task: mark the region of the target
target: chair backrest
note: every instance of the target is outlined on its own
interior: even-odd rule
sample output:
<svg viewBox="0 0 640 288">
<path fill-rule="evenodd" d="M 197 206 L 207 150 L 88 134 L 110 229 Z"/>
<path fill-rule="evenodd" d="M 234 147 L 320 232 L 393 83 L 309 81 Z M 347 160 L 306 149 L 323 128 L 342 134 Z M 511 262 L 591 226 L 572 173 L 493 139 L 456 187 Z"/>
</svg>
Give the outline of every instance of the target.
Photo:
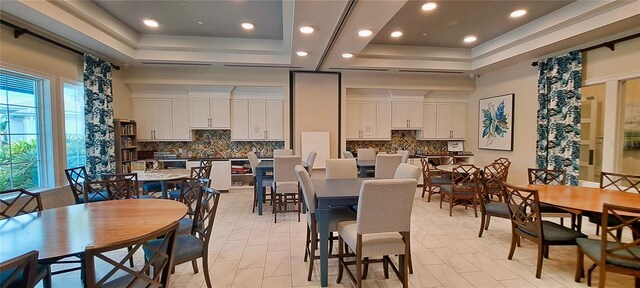
<svg viewBox="0 0 640 288">
<path fill-rule="evenodd" d="M 295 167 L 296 175 L 298 180 L 301 185 L 304 200 L 309 213 L 315 213 L 315 190 L 312 183 L 311 176 L 303 166 L 298 165 Z"/>
<path fill-rule="evenodd" d="M 615 173 L 605 172 L 601 172 L 600 183 L 600 189 L 606 189 L 615 190 L 629 192 L 635 192 L 640 193 L 640 175 L 634 175 Z"/>
<path fill-rule="evenodd" d="M 256 168 L 259 163 L 259 160 L 255 152 L 251 151 L 247 153 L 247 155 L 251 168 L 253 176 L 256 176 L 256 171 L 255 173 Z"/>
<path fill-rule="evenodd" d="M 198 166 L 212 166 L 213 164 L 213 160 L 212 160 L 202 159 L 204 160 L 200 160 L 200 165 Z"/>
<path fill-rule="evenodd" d="M 518 228 L 527 231 L 535 231 L 538 239 L 544 239 L 542 227 L 541 215 L 539 207 L 539 200 L 538 191 L 536 190 L 524 188 L 508 184 L 508 183 L 502 183 L 507 204 L 513 228 Z"/>
<path fill-rule="evenodd" d="M 300 165 L 302 160 L 300 156 L 294 156 L 274 156 L 273 170 L 274 182 L 288 182 L 297 181 L 295 170 L 295 166 Z"/>
<path fill-rule="evenodd" d="M 471 164 L 465 164 L 454 167 L 452 171 L 452 192 L 474 192 L 474 197 L 477 196 L 481 189 L 480 174 L 481 170 L 477 167 Z"/>
<path fill-rule="evenodd" d="M 354 158 L 354 155 L 349 151 L 343 151 L 343 158 L 346 159 Z"/>
<path fill-rule="evenodd" d="M 291 149 L 274 149 L 273 152 L 273 156 L 292 156 L 293 154 L 293 150 Z"/>
<path fill-rule="evenodd" d="M 82 203 L 81 202 L 79 197 L 83 196 L 84 182 L 88 180 L 87 175 L 86 168 L 83 166 L 73 168 L 65 169 L 65 174 L 67 178 L 69 184 L 76 204 Z"/>
<path fill-rule="evenodd" d="M 176 231 L 179 223 L 176 221 L 164 229 L 133 240 L 108 246 L 87 246 L 84 253 L 85 281 L 86 286 L 90 288 L 97 287 L 168 287 L 170 283 L 170 274 L 173 263 L 175 248 Z M 141 251 L 143 245 L 147 251 L 147 254 L 151 254 L 148 262 L 133 267 L 129 267 L 128 263 L 133 257 L 135 253 Z M 100 276 L 96 275 L 96 259 L 107 264 L 97 268 L 105 269 L 105 273 L 99 273 Z M 160 245 L 156 246 L 149 245 L 145 245 L 148 241 L 160 239 Z M 124 248 L 128 248 L 128 253 L 111 253 Z"/>
<path fill-rule="evenodd" d="M 307 168 L 310 173 L 312 173 L 313 168 L 317 154 L 315 151 L 311 151 L 308 155 L 307 160 L 306 158 Z"/>
<path fill-rule="evenodd" d="M 209 166 L 205 166 L 191 167 L 190 174 L 190 178 L 205 179 L 210 179 L 210 177 L 212 166 L 208 165 Z"/>
<path fill-rule="evenodd" d="M 397 168 L 394 175 L 393 179 L 414 179 L 417 181 L 419 181 L 421 170 L 417 167 L 409 164 L 403 163 L 401 163 Z"/>
<path fill-rule="evenodd" d="M 366 180 L 362 182 L 358 203 L 357 222 L 356 230 L 358 234 L 382 233 L 387 232 L 406 232 L 410 231 L 410 223 L 414 197 L 417 185 L 417 181 L 413 179 L 383 179 L 379 180 Z"/>
<path fill-rule="evenodd" d="M 602 217 L 601 252 L 600 263 L 597 263 L 602 267 L 612 259 L 617 259 L 621 261 L 626 261 L 640 264 L 640 237 L 640 207 L 629 207 L 607 204 L 603 205 Z M 618 231 L 625 228 L 631 229 L 633 242 L 624 242 L 616 236 Z M 614 242 L 618 245 L 611 245 L 610 242 Z M 609 225 L 609 223 L 617 223 L 613 225 Z"/>
<path fill-rule="evenodd" d="M 376 150 L 372 148 L 361 148 L 357 149 L 357 159 L 359 160 L 372 161 L 376 159 Z"/>
<path fill-rule="evenodd" d="M 504 179 L 501 181 L 507 181 L 509 169 L 511 164 L 511 161 L 507 158 L 502 157 L 497 159 L 491 164 L 495 164 L 499 166 L 500 166 L 505 170 L 503 175 Z"/>
<path fill-rule="evenodd" d="M 196 207 L 196 214 L 193 221 L 194 223 L 192 234 L 200 239 L 203 243 L 204 251 L 203 253 L 207 253 L 206 250 L 210 241 L 216 215 L 219 203 L 220 193 L 214 189 L 204 186 L 200 191 L 199 201 Z"/>
<path fill-rule="evenodd" d="M 375 171 L 375 179 L 393 179 L 395 172 L 397 168 L 402 162 L 402 155 L 396 154 L 376 154 Z"/>
<path fill-rule="evenodd" d="M 0 272 L 3 276 L 2 282 L 0 282 L 0 287 L 4 288 L 7 287 L 24 287 L 31 288 L 35 286 L 37 277 L 36 272 L 39 252 L 34 250 L 24 254 L 0 263 Z"/>
<path fill-rule="evenodd" d="M 139 197 L 140 194 L 138 178 L 138 174 L 136 173 L 106 173 L 101 175 L 101 178 L 104 180 L 125 179 L 130 181 L 130 187 L 132 190 L 132 194 L 135 196 Z"/>
<path fill-rule="evenodd" d="M 494 162 L 484 167 L 482 173 L 481 182 L 484 188 L 480 190 L 482 203 L 487 203 L 492 201 L 492 196 L 498 196 L 498 199 L 502 199 L 503 194 L 503 190 L 502 183 L 506 181 L 505 175 L 508 168 L 498 163 Z"/>
<path fill-rule="evenodd" d="M 326 179 L 354 179 L 358 177 L 357 171 L 356 158 L 350 159 L 326 159 Z"/>
<path fill-rule="evenodd" d="M 84 196 L 85 203 L 106 200 L 112 200 L 131 199 L 133 195 L 133 191 L 131 185 L 131 180 L 122 178 L 120 179 L 101 180 L 93 181 L 85 181 Z"/>
<path fill-rule="evenodd" d="M 456 159 L 454 157 L 447 155 L 441 155 L 439 159 L 439 165 L 455 165 L 456 163 L 455 164 Z"/>
<path fill-rule="evenodd" d="M 529 184 L 555 185 L 566 185 L 566 170 L 556 170 L 540 169 L 528 168 L 528 176 Z"/>
<path fill-rule="evenodd" d="M 398 154 L 402 155 L 402 163 L 407 163 L 409 156 L 409 151 L 405 150 L 400 150 L 396 151 L 396 154 Z"/>
<path fill-rule="evenodd" d="M 180 194 L 177 200 L 182 203 L 186 205 L 188 209 L 187 212 L 186 217 L 193 219 L 195 218 L 197 204 L 200 200 L 199 197 L 201 197 L 201 191 L 204 187 L 208 187 L 208 179 L 186 178 L 182 178 L 181 183 L 180 190 L 181 188 Z"/>
<path fill-rule="evenodd" d="M 429 162 L 429 159 L 425 157 L 421 157 L 420 160 L 422 168 L 423 181 L 424 185 L 429 186 L 431 185 L 431 177 L 434 176 L 435 172 L 440 173 L 440 171 L 436 169 L 432 169 Z"/>
<path fill-rule="evenodd" d="M 0 219 L 10 218 L 25 214 L 42 211 L 43 207 L 40 195 L 39 193 L 35 193 L 29 192 L 21 188 L 2 191 L 0 191 Z M 12 197 L 8 197 L 8 195 L 13 194 Z"/>
</svg>

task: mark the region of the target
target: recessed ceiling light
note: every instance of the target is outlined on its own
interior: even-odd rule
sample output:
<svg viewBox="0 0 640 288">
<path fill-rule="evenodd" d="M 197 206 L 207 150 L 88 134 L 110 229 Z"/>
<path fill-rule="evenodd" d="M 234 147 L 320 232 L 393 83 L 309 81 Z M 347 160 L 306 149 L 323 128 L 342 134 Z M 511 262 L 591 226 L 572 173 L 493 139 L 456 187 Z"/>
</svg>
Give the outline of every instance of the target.
<svg viewBox="0 0 640 288">
<path fill-rule="evenodd" d="M 434 2 L 428 2 L 424 4 L 423 4 L 421 8 L 421 9 L 425 11 L 429 11 L 434 10 L 437 6 L 438 5 Z"/>
<path fill-rule="evenodd" d="M 342 53 L 342 57 L 345 58 L 352 58 L 353 56 L 353 54 L 351 53 Z"/>
<path fill-rule="evenodd" d="M 458 21 L 452 20 L 447 22 L 446 21 L 446 25 L 452 26 L 458 24 Z"/>
<path fill-rule="evenodd" d="M 372 35 L 372 31 L 368 29 L 365 29 L 358 31 L 358 35 L 361 37 L 367 37 Z"/>
<path fill-rule="evenodd" d="M 305 34 L 309 34 L 314 32 L 314 28 L 310 26 L 300 26 L 299 30 L 301 30 L 299 31 Z"/>
<path fill-rule="evenodd" d="M 205 23 L 202 21 L 197 21 L 197 24 L 202 25 Z"/>
<path fill-rule="evenodd" d="M 404 34 L 400 31 L 395 31 L 391 33 L 391 37 L 397 38 L 402 36 Z"/>
<path fill-rule="evenodd" d="M 515 18 L 517 18 L 523 16 L 527 13 L 527 11 L 523 9 L 517 9 L 519 10 L 514 10 L 514 11 L 510 13 L 510 17 Z"/>
<path fill-rule="evenodd" d="M 427 33 L 423 33 L 420 35 L 424 36 L 427 36 Z"/>
<path fill-rule="evenodd" d="M 308 52 L 304 51 L 298 51 L 295 53 L 299 56 L 303 57 L 308 55 Z"/>
<path fill-rule="evenodd" d="M 151 18 L 145 18 L 143 21 L 144 24 L 149 27 L 154 27 L 154 28 L 159 26 L 159 22 L 155 19 Z"/>
<path fill-rule="evenodd" d="M 241 23 L 241 27 L 246 30 L 252 30 L 254 28 L 254 24 L 253 24 L 249 22 L 243 22 L 245 23 Z"/>
<path fill-rule="evenodd" d="M 466 43 L 471 43 L 476 41 L 477 39 L 477 37 L 473 35 L 467 35 L 469 36 L 465 36 L 463 40 Z"/>
</svg>

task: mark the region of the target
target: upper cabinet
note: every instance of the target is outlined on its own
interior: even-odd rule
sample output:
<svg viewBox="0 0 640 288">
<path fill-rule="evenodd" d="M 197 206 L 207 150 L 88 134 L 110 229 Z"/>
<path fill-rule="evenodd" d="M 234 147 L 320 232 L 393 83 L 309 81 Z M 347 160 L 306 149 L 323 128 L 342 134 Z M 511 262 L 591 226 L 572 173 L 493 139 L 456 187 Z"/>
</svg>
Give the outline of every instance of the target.
<svg viewBox="0 0 640 288">
<path fill-rule="evenodd" d="M 392 128 L 395 129 L 405 130 L 418 129 L 422 129 L 423 123 L 423 107 L 422 102 L 392 102 Z"/>
<path fill-rule="evenodd" d="M 235 141 L 258 140 L 270 141 L 275 140 L 284 140 L 284 135 L 283 100 L 249 100 L 235 99 L 231 101 L 231 140 Z"/>
<path fill-rule="evenodd" d="M 464 140 L 466 135 L 466 103 L 424 103 L 424 122 L 425 124 L 423 129 L 422 136 L 425 139 L 441 139 Z"/>
<path fill-rule="evenodd" d="M 189 99 L 190 105 L 190 127 L 194 129 L 230 129 L 230 114 L 229 99 Z"/>
<path fill-rule="evenodd" d="M 172 114 L 173 112 L 171 99 L 134 99 L 133 111 L 134 117 L 138 123 L 138 140 L 173 140 L 173 122 Z"/>
<path fill-rule="evenodd" d="M 347 129 L 347 140 L 370 139 L 389 139 L 391 130 L 391 103 L 387 102 L 354 102 L 352 103 L 347 103 L 346 119 Z"/>
</svg>

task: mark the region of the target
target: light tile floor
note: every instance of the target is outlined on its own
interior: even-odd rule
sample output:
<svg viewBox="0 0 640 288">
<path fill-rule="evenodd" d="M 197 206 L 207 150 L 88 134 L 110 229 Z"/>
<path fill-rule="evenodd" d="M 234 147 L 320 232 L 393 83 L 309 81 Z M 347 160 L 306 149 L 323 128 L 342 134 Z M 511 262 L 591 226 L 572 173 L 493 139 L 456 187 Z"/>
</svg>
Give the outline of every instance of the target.
<svg viewBox="0 0 640 288">
<path fill-rule="evenodd" d="M 439 209 L 439 198 L 435 195 L 430 203 L 420 197 L 421 188 L 417 188 L 413 210 L 411 234 L 414 274 L 410 275 L 410 286 L 415 287 L 586 287 L 586 279 L 579 283 L 573 281 L 576 259 L 576 247 L 551 247 L 550 259 L 544 259 L 542 279 L 535 279 L 536 246 L 526 241 L 517 249 L 513 260 L 507 260 L 510 241 L 510 223 L 505 219 L 492 219 L 490 227 L 481 238 L 477 237 L 480 221 L 473 216 L 473 211 L 458 207 L 454 208 L 453 217 L 449 217 L 447 208 Z M 274 223 L 270 208 L 267 204 L 263 217 L 251 212 L 252 191 L 236 191 L 222 194 L 212 240 L 209 246 L 210 271 L 213 287 L 320 287 L 318 261 L 311 282 L 306 281 L 308 263 L 303 262 L 306 225 L 304 216 L 298 223 L 296 213 L 279 214 L 278 223 Z M 206 287 L 202 272 L 194 274 L 190 263 L 177 266 L 171 281 L 173 287 Z M 369 278 L 363 282 L 365 287 L 401 287 L 400 281 L 390 272 L 390 279 L 384 279 L 381 264 L 370 265 Z M 54 276 L 54 287 L 80 287 L 79 272 Z M 609 273 L 606 287 L 633 287 L 633 277 Z M 352 287 L 346 275 L 341 284 L 336 284 L 337 260 L 331 259 L 329 263 L 329 287 Z M 595 227 L 585 219 L 583 230 L 595 239 Z M 596 268 L 593 285 L 597 286 L 598 272 Z M 137 255 L 137 265 L 142 264 L 142 255 Z M 585 268 L 591 261 L 585 259 Z"/>
</svg>

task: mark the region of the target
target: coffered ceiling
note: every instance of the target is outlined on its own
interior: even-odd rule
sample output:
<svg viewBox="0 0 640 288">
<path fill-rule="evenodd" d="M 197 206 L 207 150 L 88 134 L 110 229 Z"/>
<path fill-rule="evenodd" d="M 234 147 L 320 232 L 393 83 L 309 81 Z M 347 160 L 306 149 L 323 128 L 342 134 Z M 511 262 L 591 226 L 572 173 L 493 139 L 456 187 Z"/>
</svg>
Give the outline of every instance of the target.
<svg viewBox="0 0 640 288">
<path fill-rule="evenodd" d="M 640 32 L 640 0 L 603 1 L 573 0 L 522 1 L 518 0 L 484 1 L 465 1 L 445 0 L 435 1 L 437 8 L 425 12 L 420 7 L 428 1 L 383 0 L 303 0 L 135 1 L 96 0 L 90 1 L 64 0 L 3 0 L 0 9 L 2 19 L 15 20 L 30 29 L 39 30 L 67 40 L 75 46 L 101 55 L 116 63 L 127 63 L 132 66 L 189 65 L 220 67 L 228 66 L 279 67 L 284 69 L 332 71 L 367 70 L 396 73 L 425 73 L 468 77 L 468 73 L 478 73 L 510 62 L 538 57 L 573 47 L 597 44 L 604 39 L 616 38 Z M 146 18 L 152 18 L 160 22 L 157 28 L 146 27 L 141 22 Z M 527 13 L 519 18 L 510 18 L 509 13 L 516 9 L 526 9 Z M 468 35 L 477 36 L 476 42 L 464 43 L 462 38 Z M 300 26 L 311 26 L 314 31 L 308 35 L 300 31 Z M 244 22 L 254 23 L 254 28 L 248 31 L 240 26 Z M 361 37 L 358 33 L 364 29 L 371 30 L 371 35 Z M 402 37 L 393 38 L 389 35 L 395 31 L 402 31 Z"/>
</svg>

